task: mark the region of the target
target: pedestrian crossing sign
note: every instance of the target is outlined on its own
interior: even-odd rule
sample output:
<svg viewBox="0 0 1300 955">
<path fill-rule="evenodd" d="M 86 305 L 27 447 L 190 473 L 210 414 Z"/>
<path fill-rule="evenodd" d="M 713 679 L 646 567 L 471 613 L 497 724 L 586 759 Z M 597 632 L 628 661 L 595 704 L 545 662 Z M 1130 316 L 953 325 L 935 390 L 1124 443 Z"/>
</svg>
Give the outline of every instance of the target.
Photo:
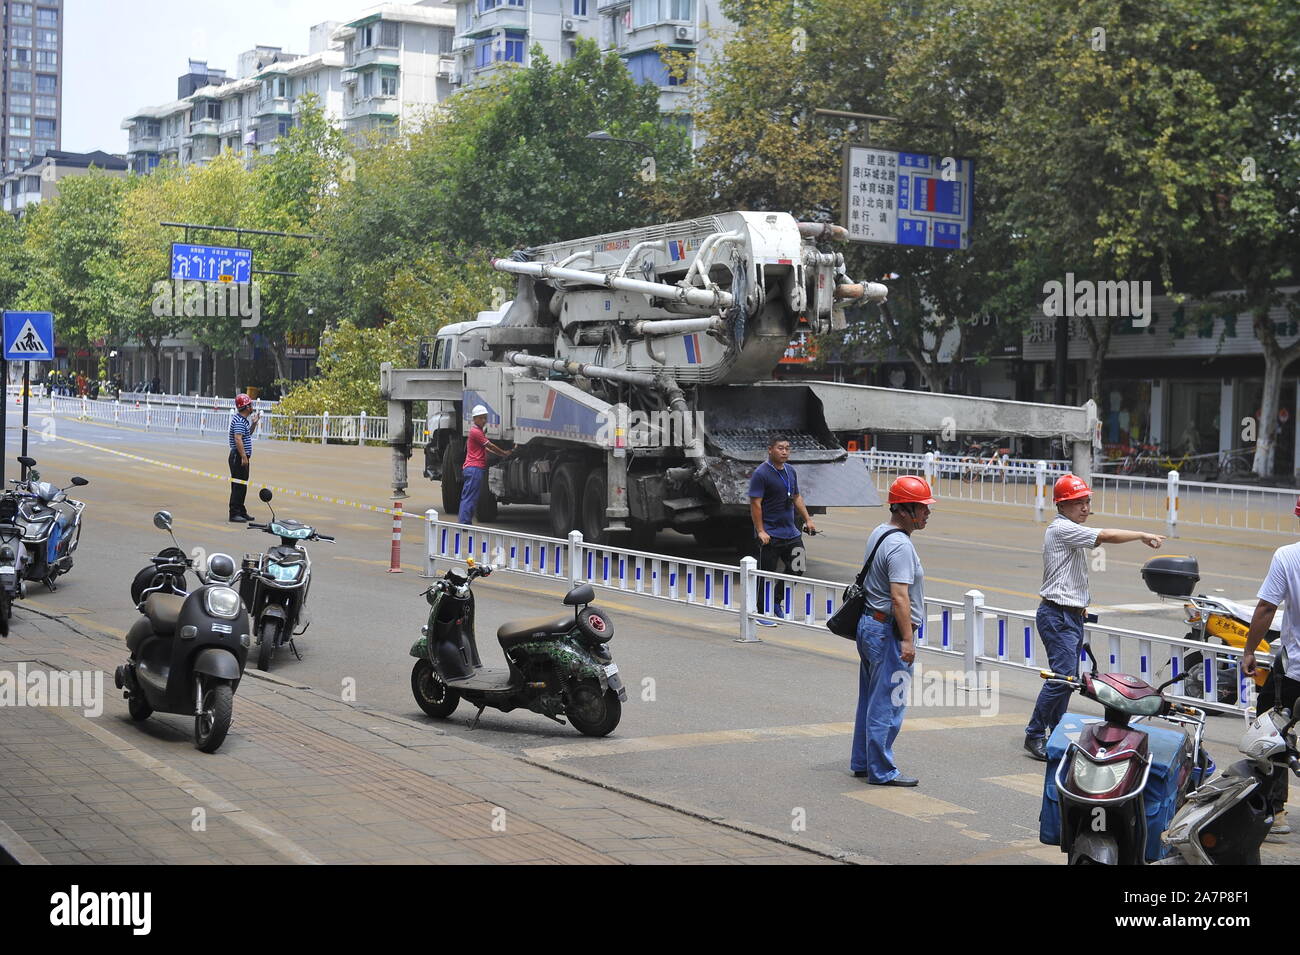
<svg viewBox="0 0 1300 955">
<path fill-rule="evenodd" d="M 6 360 L 31 361 L 50 361 L 54 359 L 54 332 L 53 315 L 49 312 L 35 312 L 5 311 L 3 315 L 4 321 L 4 356 Z"/>
</svg>

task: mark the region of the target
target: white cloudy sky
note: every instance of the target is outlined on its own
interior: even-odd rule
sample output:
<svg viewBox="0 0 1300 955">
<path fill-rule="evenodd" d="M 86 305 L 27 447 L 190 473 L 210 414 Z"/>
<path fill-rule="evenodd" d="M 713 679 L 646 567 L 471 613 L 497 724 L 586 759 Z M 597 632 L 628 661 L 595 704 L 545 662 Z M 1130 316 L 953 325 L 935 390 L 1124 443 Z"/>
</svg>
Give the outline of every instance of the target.
<svg viewBox="0 0 1300 955">
<path fill-rule="evenodd" d="M 209 65 L 235 75 L 238 54 L 257 45 L 279 46 L 291 52 L 307 52 L 309 27 L 326 20 L 351 21 L 378 0 L 223 0 L 197 3 L 172 0 L 65 0 L 63 119 L 62 149 L 81 152 L 99 149 L 122 154 L 127 147 L 127 133 L 119 128 L 123 118 L 140 107 L 163 104 L 176 98 L 176 78 L 187 71 L 188 59 L 208 60 Z"/>
</svg>

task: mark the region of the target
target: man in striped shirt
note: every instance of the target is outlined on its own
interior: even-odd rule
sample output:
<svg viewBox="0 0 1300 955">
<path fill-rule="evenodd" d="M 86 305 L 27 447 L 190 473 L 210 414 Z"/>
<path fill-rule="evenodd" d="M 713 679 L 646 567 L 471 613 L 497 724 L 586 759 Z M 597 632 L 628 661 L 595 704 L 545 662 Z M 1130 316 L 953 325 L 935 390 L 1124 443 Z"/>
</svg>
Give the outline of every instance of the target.
<svg viewBox="0 0 1300 955">
<path fill-rule="evenodd" d="M 252 438 L 260 419 L 260 415 L 254 415 L 252 399 L 246 394 L 237 395 L 228 433 L 229 451 L 228 463 L 232 480 L 229 502 L 229 522 L 245 523 L 254 520 L 245 510 L 245 502 L 252 450 Z"/>
<path fill-rule="evenodd" d="M 1084 638 L 1084 626 L 1089 600 L 1088 555 L 1098 544 L 1140 541 L 1157 550 L 1166 537 L 1139 531 L 1108 529 L 1091 530 L 1083 526 L 1090 515 L 1091 491 L 1086 482 L 1072 474 L 1066 474 L 1055 482 L 1053 494 L 1059 514 L 1046 531 L 1043 552 L 1043 583 L 1040 592 L 1041 602 L 1036 615 L 1037 629 L 1048 657 L 1049 668 L 1056 673 L 1077 676 Z M 1025 733 L 1024 747 L 1034 759 L 1046 761 L 1046 739 L 1065 712 L 1071 690 L 1062 684 L 1044 682 Z"/>
</svg>

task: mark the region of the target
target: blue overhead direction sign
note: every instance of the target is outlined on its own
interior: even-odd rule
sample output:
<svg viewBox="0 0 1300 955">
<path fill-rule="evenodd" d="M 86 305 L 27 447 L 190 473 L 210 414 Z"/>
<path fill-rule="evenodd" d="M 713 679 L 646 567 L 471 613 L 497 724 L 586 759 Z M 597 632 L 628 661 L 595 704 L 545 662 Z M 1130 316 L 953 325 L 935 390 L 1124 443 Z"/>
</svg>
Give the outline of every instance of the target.
<svg viewBox="0 0 1300 955">
<path fill-rule="evenodd" d="M 5 360 L 30 361 L 50 361 L 54 359 L 54 324 L 52 312 L 43 312 L 4 311 L 3 315 L 4 329 L 4 356 Z"/>
<path fill-rule="evenodd" d="M 232 248 L 182 243 L 173 243 L 171 247 L 171 279 L 246 284 L 251 281 L 252 251 L 248 249 Z"/>
</svg>

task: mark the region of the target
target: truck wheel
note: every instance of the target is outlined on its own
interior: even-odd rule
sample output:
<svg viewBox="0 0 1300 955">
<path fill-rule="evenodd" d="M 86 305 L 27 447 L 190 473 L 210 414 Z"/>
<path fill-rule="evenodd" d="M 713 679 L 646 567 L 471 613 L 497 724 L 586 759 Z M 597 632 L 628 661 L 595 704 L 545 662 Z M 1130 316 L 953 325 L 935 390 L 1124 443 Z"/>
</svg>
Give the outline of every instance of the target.
<svg viewBox="0 0 1300 955">
<path fill-rule="evenodd" d="M 596 469 L 589 474 L 585 482 L 582 499 L 580 528 L 585 543 L 604 545 L 609 543 L 611 535 L 604 530 L 606 523 L 607 491 L 607 478 L 605 469 Z"/>
<path fill-rule="evenodd" d="M 566 539 L 571 531 L 579 528 L 581 494 L 583 486 L 578 465 L 569 463 L 560 466 L 556 469 L 551 487 L 550 510 L 552 536 Z M 584 541 L 586 536 L 584 529 Z"/>
<path fill-rule="evenodd" d="M 444 519 L 450 519 L 459 513 L 462 485 L 461 467 L 464 459 L 464 443 L 454 438 L 443 451 L 441 487 Z"/>
</svg>

